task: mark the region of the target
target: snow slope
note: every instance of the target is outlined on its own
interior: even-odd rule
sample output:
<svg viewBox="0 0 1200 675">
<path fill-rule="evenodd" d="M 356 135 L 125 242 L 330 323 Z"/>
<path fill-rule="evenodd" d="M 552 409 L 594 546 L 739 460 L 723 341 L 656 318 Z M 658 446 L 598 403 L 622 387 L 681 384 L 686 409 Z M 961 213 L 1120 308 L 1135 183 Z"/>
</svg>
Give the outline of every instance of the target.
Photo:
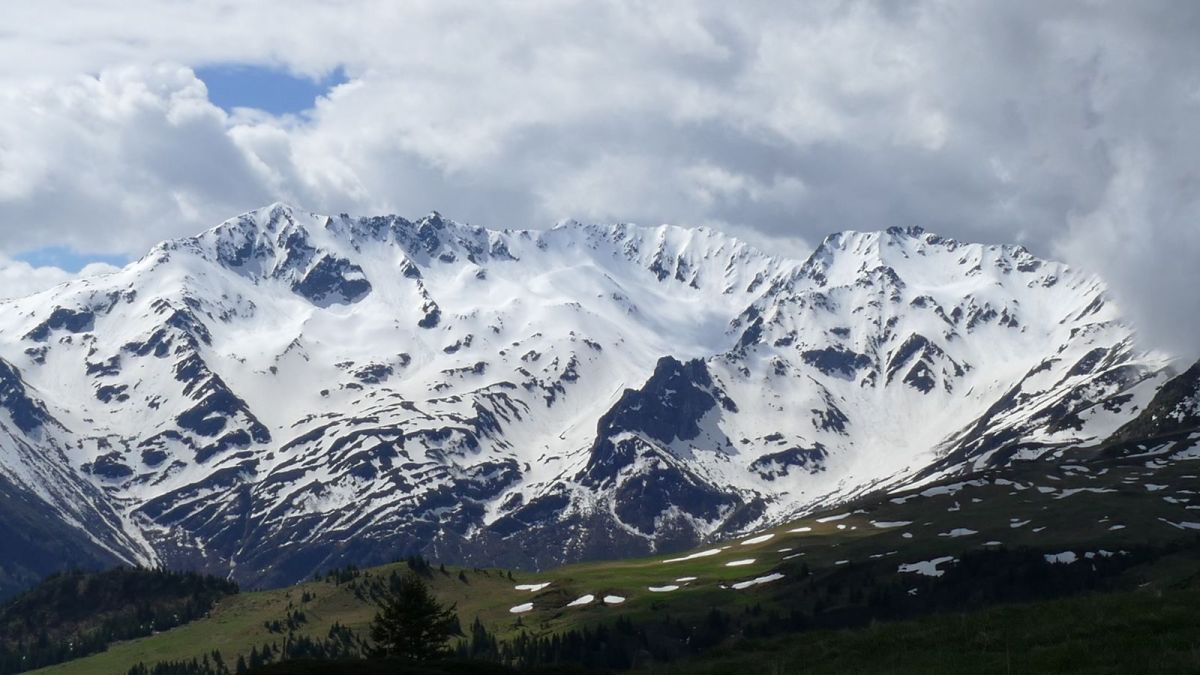
<svg viewBox="0 0 1200 675">
<path fill-rule="evenodd" d="M 535 566 L 689 546 L 718 534 L 744 531 L 862 493 L 1004 462 L 1052 455 L 1057 447 L 1097 442 L 1133 418 L 1167 377 L 1164 358 L 1138 350 L 1099 281 L 1014 247 L 963 244 L 915 229 L 833 234 L 805 261 L 780 260 L 712 230 L 563 223 L 550 230 L 488 230 L 443 219 L 326 217 L 275 204 L 228 221 L 196 237 L 163 243 L 123 270 L 0 304 L 0 476 L 43 500 L 50 510 L 105 550 L 127 560 L 224 570 L 247 582 L 285 582 L 343 562 L 371 563 L 418 551 L 442 558 Z"/>
</svg>

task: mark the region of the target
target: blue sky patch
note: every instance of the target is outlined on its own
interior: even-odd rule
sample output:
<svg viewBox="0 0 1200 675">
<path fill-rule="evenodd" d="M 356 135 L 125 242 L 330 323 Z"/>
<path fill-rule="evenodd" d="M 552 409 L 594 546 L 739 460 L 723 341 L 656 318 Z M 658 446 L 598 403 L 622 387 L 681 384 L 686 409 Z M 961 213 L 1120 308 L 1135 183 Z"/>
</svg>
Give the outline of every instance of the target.
<svg viewBox="0 0 1200 675">
<path fill-rule="evenodd" d="M 228 112 L 237 107 L 256 108 L 276 115 L 300 113 L 313 107 L 316 98 L 328 92 L 331 88 L 348 81 L 341 66 L 317 81 L 274 68 L 242 64 L 225 64 L 196 68 L 194 72 L 207 86 L 210 101 Z"/>
<path fill-rule="evenodd" d="M 13 257 L 17 260 L 24 261 L 35 267 L 44 267 L 48 266 L 57 267 L 73 273 L 77 272 L 90 263 L 101 262 L 110 264 L 119 267 L 126 265 L 129 261 L 127 257 L 119 255 L 107 255 L 91 253 L 81 253 L 65 246 L 50 246 L 22 253 Z"/>
</svg>

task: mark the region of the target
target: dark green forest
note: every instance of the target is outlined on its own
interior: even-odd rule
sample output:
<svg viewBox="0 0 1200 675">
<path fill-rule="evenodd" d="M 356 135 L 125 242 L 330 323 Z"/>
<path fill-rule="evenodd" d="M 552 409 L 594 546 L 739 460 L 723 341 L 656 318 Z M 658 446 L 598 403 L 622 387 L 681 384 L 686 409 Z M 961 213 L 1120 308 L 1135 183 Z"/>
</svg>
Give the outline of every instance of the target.
<svg viewBox="0 0 1200 675">
<path fill-rule="evenodd" d="M 57 663 L 100 651 L 113 642 L 148 635 L 203 617 L 221 597 L 238 592 L 237 584 L 219 578 L 192 573 L 139 568 L 120 567 L 101 572 L 69 571 L 52 575 L 31 589 L 0 606 L 0 674 L 15 673 Z"/>
</svg>

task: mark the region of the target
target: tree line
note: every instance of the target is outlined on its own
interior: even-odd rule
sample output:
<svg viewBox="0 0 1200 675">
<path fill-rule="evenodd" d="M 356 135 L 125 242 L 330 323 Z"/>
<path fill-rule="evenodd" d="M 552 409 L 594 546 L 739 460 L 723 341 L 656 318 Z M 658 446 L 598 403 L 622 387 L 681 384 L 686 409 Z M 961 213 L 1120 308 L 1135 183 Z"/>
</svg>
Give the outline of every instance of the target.
<svg viewBox="0 0 1200 675">
<path fill-rule="evenodd" d="M 112 642 L 146 636 L 205 616 L 220 598 L 238 592 L 237 583 L 207 575 L 134 567 L 120 567 L 101 572 L 69 571 L 55 574 L 0 607 L 0 675 L 38 668 L 102 651 Z"/>
</svg>

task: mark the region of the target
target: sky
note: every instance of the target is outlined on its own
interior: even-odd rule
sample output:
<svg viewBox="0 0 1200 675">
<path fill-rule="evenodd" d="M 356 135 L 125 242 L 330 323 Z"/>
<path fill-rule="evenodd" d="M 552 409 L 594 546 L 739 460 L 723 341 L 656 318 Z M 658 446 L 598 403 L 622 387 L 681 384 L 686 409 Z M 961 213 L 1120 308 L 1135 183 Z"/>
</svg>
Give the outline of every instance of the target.
<svg viewBox="0 0 1200 675">
<path fill-rule="evenodd" d="M 158 240 L 196 233 L 238 213 L 281 199 L 317 212 L 419 216 L 433 209 L 458 220 L 494 227 L 548 227 L 560 219 L 710 225 L 785 255 L 803 256 L 829 232 L 915 225 L 968 241 L 1024 244 L 1037 254 L 1100 273 L 1148 345 L 1195 358 L 1200 351 L 1200 4 L 1168 1 L 888 1 L 870 2 L 505 0 L 483 3 L 452 0 L 298 0 L 245 3 L 226 0 L 43 0 L 0 4 L 0 296 L 15 295 L 136 259 Z"/>
</svg>

